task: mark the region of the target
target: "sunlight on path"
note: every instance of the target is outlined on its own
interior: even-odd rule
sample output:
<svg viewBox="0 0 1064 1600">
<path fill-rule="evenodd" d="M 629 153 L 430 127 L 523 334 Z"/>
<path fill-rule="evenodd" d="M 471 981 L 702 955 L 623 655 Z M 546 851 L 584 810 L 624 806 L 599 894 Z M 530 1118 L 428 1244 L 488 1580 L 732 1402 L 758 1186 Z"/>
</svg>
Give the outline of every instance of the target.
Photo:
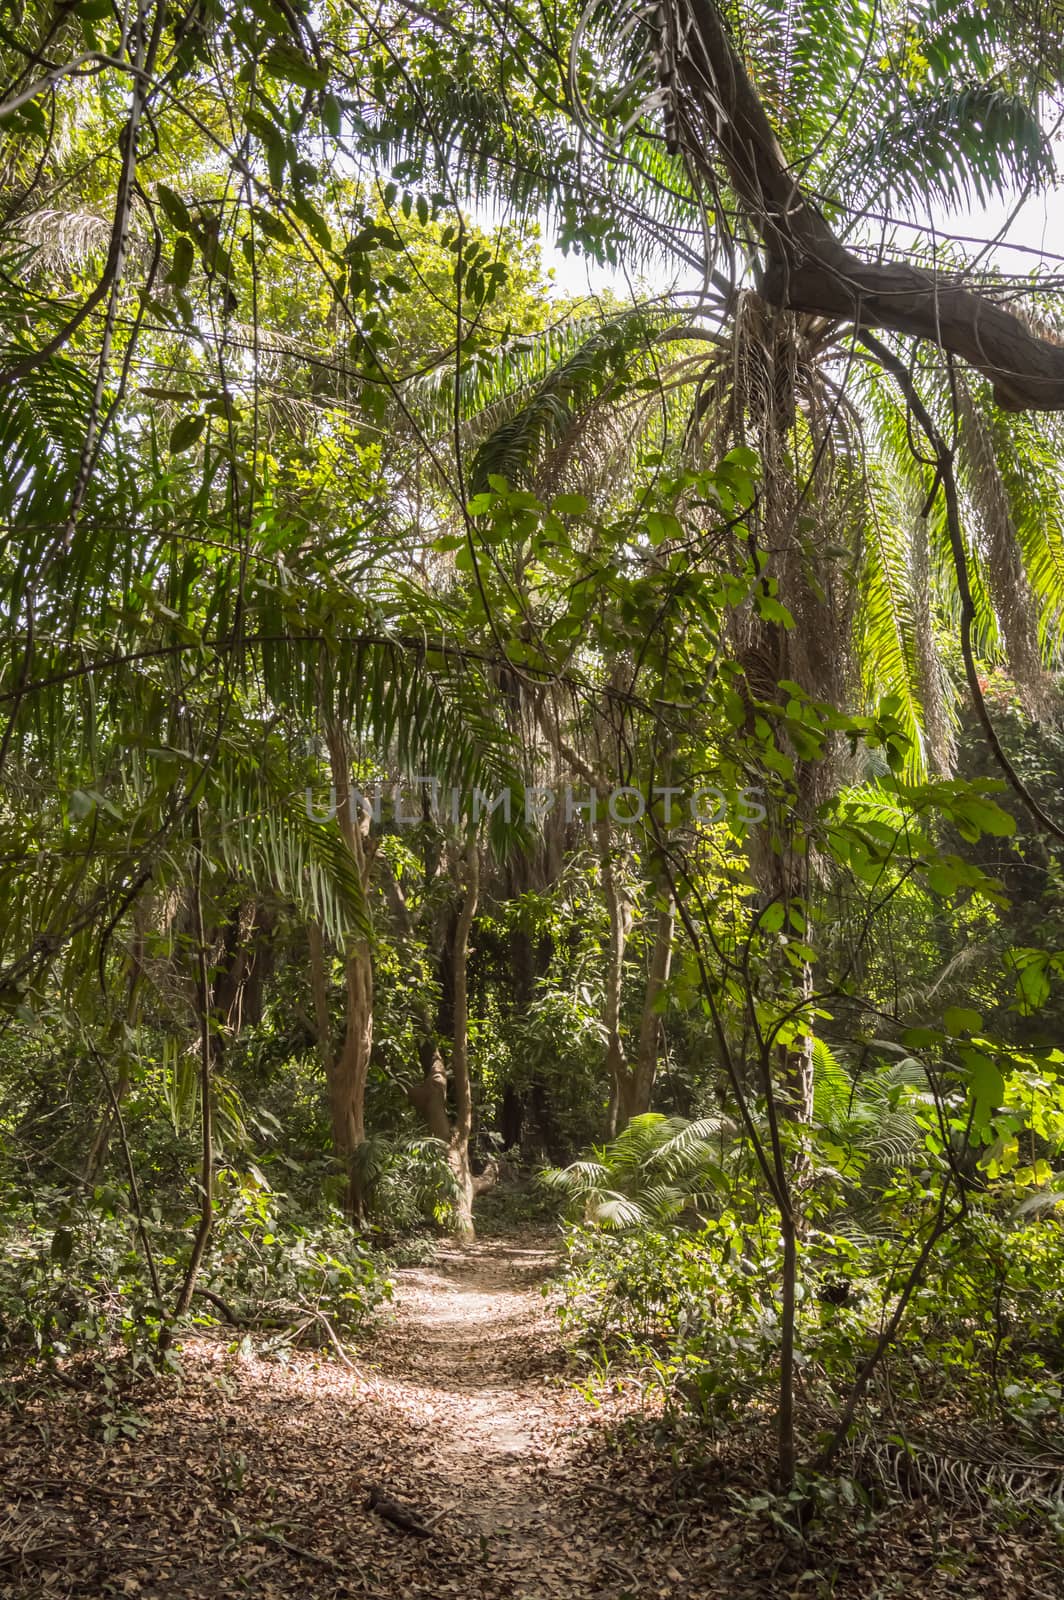
<svg viewBox="0 0 1064 1600">
<path fill-rule="evenodd" d="M 575 1390 L 556 1318 L 541 1292 L 556 1264 L 554 1235 L 530 1231 L 443 1251 L 430 1266 L 399 1271 L 396 1303 L 346 1364 L 315 1350 L 274 1349 L 209 1326 L 182 1342 L 182 1381 L 148 1383 L 125 1400 L 135 1418 L 135 1436 L 104 1447 L 91 1395 L 74 1382 L 60 1390 L 31 1389 L 0 1420 L 0 1600 L 488 1600 L 826 1600 L 896 1600 L 904 1592 L 929 1600 L 1056 1600 L 1061 1590 L 1049 1537 L 1038 1547 L 943 1506 L 898 1499 L 868 1538 L 844 1518 L 805 1548 L 744 1508 L 743 1499 L 762 1489 L 764 1474 L 748 1443 L 686 1463 L 656 1431 L 638 1384 L 603 1391 L 593 1407 Z M 432 1537 L 399 1531 L 367 1504 L 371 1487 L 410 1510 Z"/>
<path fill-rule="evenodd" d="M 431 1267 L 400 1271 L 395 1319 L 368 1352 L 381 1385 L 380 1398 L 407 1414 L 408 1423 L 425 1436 L 415 1464 L 431 1497 L 449 1503 L 441 1526 L 477 1539 L 489 1565 L 498 1565 L 504 1586 L 484 1593 L 570 1596 L 588 1594 L 588 1573 L 582 1557 L 581 1493 L 561 1480 L 564 1434 L 573 1426 L 582 1405 L 558 1380 L 561 1358 L 556 1321 L 544 1302 L 540 1286 L 555 1264 L 550 1236 L 478 1243 L 442 1253 Z"/>
</svg>

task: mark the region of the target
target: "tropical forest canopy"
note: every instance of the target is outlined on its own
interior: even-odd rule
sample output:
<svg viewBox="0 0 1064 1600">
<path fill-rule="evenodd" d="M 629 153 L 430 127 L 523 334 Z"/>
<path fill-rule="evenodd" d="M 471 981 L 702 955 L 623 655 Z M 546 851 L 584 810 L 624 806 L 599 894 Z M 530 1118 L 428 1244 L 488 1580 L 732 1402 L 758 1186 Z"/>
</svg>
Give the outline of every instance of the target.
<svg viewBox="0 0 1064 1600">
<path fill-rule="evenodd" d="M 0 16 L 0 1226 L 0 1345 L 6 1363 L 52 1368 L 123 1341 L 139 1371 L 173 1362 L 175 1331 L 227 1311 L 320 1332 L 339 1352 L 388 1289 L 389 1255 L 433 1228 L 470 1234 L 493 1186 L 568 1222 L 568 1316 L 607 1361 L 654 1360 L 667 1407 L 718 1428 L 752 1408 L 775 1432 L 776 1483 L 829 1468 L 891 1405 L 947 1438 L 959 1415 L 1035 1459 L 1055 1449 L 1064 1353 L 1064 731 L 1064 371 L 1060 261 L 1046 249 L 1010 276 L 983 243 L 949 235 L 950 216 L 1051 192 L 1064 94 L 1064 15 L 1032 0 L 660 0 L 660 4 L 307 0 L 17 0 Z M 564 294 L 542 264 L 542 239 L 610 274 L 611 290 Z"/>
</svg>

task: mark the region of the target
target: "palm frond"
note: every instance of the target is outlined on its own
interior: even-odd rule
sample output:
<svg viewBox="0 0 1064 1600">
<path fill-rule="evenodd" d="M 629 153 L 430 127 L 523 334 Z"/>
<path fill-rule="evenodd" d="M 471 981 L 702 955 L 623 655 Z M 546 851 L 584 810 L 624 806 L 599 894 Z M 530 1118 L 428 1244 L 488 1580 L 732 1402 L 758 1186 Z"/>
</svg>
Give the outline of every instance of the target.
<svg viewBox="0 0 1064 1600">
<path fill-rule="evenodd" d="M 930 198 L 945 206 L 961 208 L 990 202 L 993 198 L 1029 187 L 1036 190 L 1051 181 L 1054 173 L 1053 153 L 1035 111 L 1022 96 L 991 85 L 974 84 L 964 89 L 909 99 L 877 115 L 874 135 L 856 143 L 847 154 L 847 174 L 840 179 L 848 202 L 854 209 L 903 207 L 922 215 Z"/>
</svg>

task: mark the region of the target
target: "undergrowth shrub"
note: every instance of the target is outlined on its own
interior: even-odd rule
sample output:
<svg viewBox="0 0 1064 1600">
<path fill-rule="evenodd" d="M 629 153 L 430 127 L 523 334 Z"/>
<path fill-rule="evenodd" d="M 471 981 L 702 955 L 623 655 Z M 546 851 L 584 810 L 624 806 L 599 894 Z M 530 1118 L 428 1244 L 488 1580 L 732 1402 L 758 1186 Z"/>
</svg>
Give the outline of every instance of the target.
<svg viewBox="0 0 1064 1600">
<path fill-rule="evenodd" d="M 725 1128 L 649 1115 L 634 1119 L 618 1138 L 544 1181 L 569 1210 L 568 1267 L 562 1286 L 561 1317 L 596 1380 L 625 1375 L 660 1394 L 666 1408 L 721 1421 L 764 1399 L 771 1406 L 779 1373 L 782 1255 L 778 1224 L 740 1147 L 725 1144 Z M 1064 1256 L 1056 1191 L 1023 1198 L 1025 1190 L 1007 1181 L 958 1203 L 911 1290 L 899 1329 L 866 1397 L 872 1410 L 898 1407 L 909 1418 L 951 1414 L 1018 1427 L 1047 1444 L 1056 1441 L 1064 1386 Z M 875 1206 L 843 1171 L 851 1155 L 834 1129 L 831 1166 L 814 1155 L 799 1251 L 795 1346 L 799 1404 L 821 1425 L 836 1414 L 856 1375 L 874 1350 L 941 1203 L 940 1182 L 911 1111 L 920 1085 L 899 1085 L 908 1100 L 861 1119 L 855 1149 L 872 1153 L 862 1167 L 866 1189 L 874 1176 Z M 899 1088 L 897 1071 L 879 1075 L 887 1091 Z"/>
<path fill-rule="evenodd" d="M 321 1202 L 312 1212 L 270 1186 L 258 1168 L 246 1173 L 227 1168 L 218 1176 L 219 1204 L 212 1251 L 199 1283 L 217 1299 L 207 1303 L 247 1327 L 269 1327 L 288 1331 L 296 1338 L 309 1335 L 313 1342 L 327 1344 L 336 1336 L 353 1335 L 392 1293 L 392 1284 L 371 1249 L 356 1235 L 338 1208 Z"/>
<path fill-rule="evenodd" d="M 175 1356 L 161 1335 L 186 1270 L 193 1219 L 148 1208 L 143 1223 L 159 1274 L 162 1302 L 156 1296 L 135 1222 L 118 1192 L 106 1185 L 85 1196 L 38 1190 L 31 1203 L 8 1211 L 0 1261 L 0 1363 L 54 1367 L 75 1358 L 97 1359 L 114 1372 L 118 1355 L 125 1373 L 144 1375 L 173 1368 Z M 215 1225 L 193 1302 L 192 1320 L 224 1321 L 248 1330 L 268 1328 L 281 1337 L 333 1346 L 354 1334 L 391 1293 L 392 1283 L 369 1247 L 355 1235 L 340 1212 L 321 1200 L 312 1211 L 271 1186 L 258 1168 L 246 1173 L 228 1167 L 218 1172 Z"/>
<path fill-rule="evenodd" d="M 771 1224 L 726 1210 L 694 1228 L 637 1226 L 619 1233 L 581 1224 L 569 1226 L 560 1315 L 581 1359 L 597 1382 L 624 1375 L 661 1395 L 666 1410 L 691 1411 L 708 1422 L 725 1420 L 774 1395 L 779 1363 L 781 1251 L 778 1233 Z M 915 1418 L 946 1412 L 1016 1425 L 1042 1440 L 1059 1435 L 1064 1368 L 1064 1297 L 1057 1222 L 1048 1218 L 1018 1223 L 988 1208 L 970 1215 L 943 1239 L 908 1306 L 896 1339 L 868 1397 L 873 1407 L 888 1403 Z M 810 1228 L 800 1250 L 795 1359 L 800 1377 L 800 1401 L 813 1415 L 833 1415 L 894 1306 L 912 1252 L 900 1252 L 898 1237 L 836 1233 Z"/>
<path fill-rule="evenodd" d="M 363 1195 L 370 1220 L 393 1235 L 413 1234 L 428 1221 L 443 1229 L 451 1222 L 457 1191 L 455 1178 L 447 1160 L 446 1147 L 442 1141 L 428 1136 L 394 1137 L 371 1135 L 359 1149 L 356 1157 Z"/>
<path fill-rule="evenodd" d="M 692 1410 L 708 1422 L 730 1416 L 762 1390 L 771 1393 L 778 1326 L 771 1285 L 779 1264 L 771 1251 L 746 1251 L 734 1218 L 711 1223 L 696 1232 L 642 1227 L 620 1234 L 574 1224 L 567 1233 L 568 1267 L 562 1283 L 561 1322 L 593 1376 L 602 1381 L 623 1370 L 660 1394 L 666 1409 Z"/>
<path fill-rule="evenodd" d="M 130 1218 L 117 1210 L 106 1188 L 84 1202 L 53 1191 L 38 1192 L 33 1210 L 8 1216 L 0 1261 L 0 1361 L 51 1364 L 73 1355 L 103 1354 L 120 1344 L 133 1368 L 150 1372 L 169 1362 L 157 1343 L 165 1312 L 155 1295 L 144 1257 L 136 1244 Z"/>
</svg>

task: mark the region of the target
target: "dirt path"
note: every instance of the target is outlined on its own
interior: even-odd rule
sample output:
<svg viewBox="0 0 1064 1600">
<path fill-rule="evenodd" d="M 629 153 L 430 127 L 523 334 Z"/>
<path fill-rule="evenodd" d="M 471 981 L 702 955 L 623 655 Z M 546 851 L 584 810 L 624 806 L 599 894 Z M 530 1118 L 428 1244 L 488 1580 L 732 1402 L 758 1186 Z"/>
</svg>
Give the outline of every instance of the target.
<svg viewBox="0 0 1064 1600">
<path fill-rule="evenodd" d="M 674 1435 L 629 1437 L 617 1425 L 638 1406 L 637 1390 L 593 1408 L 574 1389 L 556 1319 L 540 1291 L 555 1262 L 550 1234 L 528 1233 L 441 1252 L 432 1265 L 399 1272 L 396 1302 L 358 1354 L 357 1371 L 312 1352 L 263 1353 L 221 1328 L 184 1342 L 181 1387 L 157 1379 L 107 1399 L 99 1386 L 27 1390 L 0 1410 L 0 1600 L 410 1600 L 891 1600 L 907 1593 L 944 1600 L 984 1593 L 998 1600 L 1055 1600 L 1060 1569 L 1048 1534 L 1031 1543 L 1004 1528 L 917 1501 L 893 1504 L 889 1515 L 864 1529 L 845 1515 L 804 1547 L 752 1511 L 764 1484 L 765 1441 L 734 1434 L 728 1455 L 692 1430 L 687 1461 L 674 1453 Z M 429 1540 L 397 1532 L 365 1506 L 370 1485 L 408 1506 L 433 1527 Z M 119 1419 L 127 1436 L 105 1445 L 103 1428 Z"/>
<path fill-rule="evenodd" d="M 596 1540 L 590 1484 L 569 1470 L 573 1435 L 588 1418 L 588 1408 L 560 1376 L 565 1364 L 556 1321 L 540 1289 L 556 1261 L 552 1237 L 530 1234 L 516 1240 L 482 1242 L 441 1252 L 432 1266 L 400 1272 L 394 1323 L 368 1354 L 379 1377 L 381 1401 L 402 1414 L 425 1441 L 401 1474 L 430 1516 L 443 1510 L 438 1528 L 456 1549 L 474 1543 L 486 1571 L 480 1592 L 487 1596 L 582 1596 L 605 1591 L 598 1579 L 626 1582 L 633 1574 Z"/>
<path fill-rule="evenodd" d="M 557 1321 L 540 1292 L 555 1263 L 555 1240 L 545 1232 L 442 1250 L 431 1266 L 399 1270 L 395 1302 L 357 1356 L 357 1371 L 307 1351 L 266 1358 L 222 1329 L 184 1343 L 182 1387 L 152 1381 L 121 1401 L 131 1436 L 102 1445 L 103 1405 L 83 1392 L 33 1398 L 14 1413 L 0 1413 L 0 1596 L 75 1597 L 136 1596 L 140 1600 L 216 1600 L 220 1597 L 396 1597 L 402 1600 L 619 1600 L 681 1591 L 640 1582 L 637 1569 L 653 1532 L 631 1518 L 611 1529 L 625 1501 L 608 1483 L 609 1467 L 575 1463 L 597 1415 L 568 1383 Z M 373 1484 L 432 1524 L 431 1540 L 396 1532 L 364 1505 Z"/>
</svg>

